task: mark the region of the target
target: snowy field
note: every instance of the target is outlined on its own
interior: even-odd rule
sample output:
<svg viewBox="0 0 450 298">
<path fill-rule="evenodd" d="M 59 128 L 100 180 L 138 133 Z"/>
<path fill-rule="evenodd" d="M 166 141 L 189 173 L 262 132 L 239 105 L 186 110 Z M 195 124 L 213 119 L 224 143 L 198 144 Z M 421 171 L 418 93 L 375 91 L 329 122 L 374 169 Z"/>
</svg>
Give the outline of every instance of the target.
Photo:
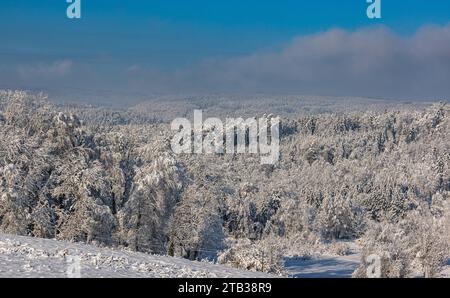
<svg viewBox="0 0 450 298">
<path fill-rule="evenodd" d="M 323 256 L 305 260 L 293 258 L 285 258 L 285 267 L 289 275 L 295 278 L 351 278 L 353 272 L 360 266 L 361 255 L 358 247 L 356 244 L 352 243 L 349 254 L 345 256 Z"/>
<path fill-rule="evenodd" d="M 80 277 L 95 278 L 168 278 L 176 277 L 197 278 L 207 277 L 216 278 L 264 278 L 277 277 L 268 274 L 235 269 L 230 267 L 202 262 L 191 261 L 184 259 L 97 247 L 91 245 L 28 237 L 0 234 L 0 278 L 27 277 L 40 277 L 53 278 L 68 277 L 68 270 L 71 257 L 80 257 Z M 305 260 L 290 258 L 286 258 L 285 265 L 288 276 L 296 278 L 350 278 L 354 270 L 358 268 L 360 261 L 360 253 L 354 248 L 349 255 L 338 257 L 324 257 Z M 442 273 L 442 277 L 450 277 L 450 263 Z"/>
<path fill-rule="evenodd" d="M 202 262 L 190 261 L 185 259 L 112 249 L 77 243 L 11 235 L 0 234 L 0 277 L 67 277 L 67 273 L 70 257 L 79 256 L 81 261 L 81 277 L 221 277 L 256 278 L 275 277 L 268 274 L 235 269 L 230 267 Z M 327 257 L 304 260 L 286 257 L 285 264 L 288 275 L 295 278 L 349 278 L 354 270 L 359 266 L 360 254 L 354 250 L 350 255 L 339 257 Z"/>
<path fill-rule="evenodd" d="M 127 278 L 160 278 L 167 277 L 198 278 L 202 277 L 223 278 L 227 277 L 246 278 L 263 278 L 272 276 L 267 274 L 240 270 L 229 267 L 201 262 L 195 262 L 183 259 L 103 248 L 82 244 L 60 241 L 27 237 L 0 234 L 0 277 L 45 277 L 54 278 L 67 277 L 70 256 L 80 256 L 81 276 L 91 278 L 97 277 L 102 278 L 122 277 Z"/>
</svg>

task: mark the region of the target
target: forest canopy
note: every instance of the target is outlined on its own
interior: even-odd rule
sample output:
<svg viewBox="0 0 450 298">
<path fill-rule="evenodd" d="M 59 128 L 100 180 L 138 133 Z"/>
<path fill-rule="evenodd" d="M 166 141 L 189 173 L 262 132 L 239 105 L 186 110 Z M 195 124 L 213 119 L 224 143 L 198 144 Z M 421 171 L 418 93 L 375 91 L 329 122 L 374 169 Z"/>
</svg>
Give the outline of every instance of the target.
<svg viewBox="0 0 450 298">
<path fill-rule="evenodd" d="M 426 276 L 434 276 L 449 256 L 450 225 L 450 106 L 446 103 L 436 103 L 424 109 L 400 109 L 396 110 L 313 114 L 281 119 L 280 161 L 273 165 L 261 165 L 256 155 L 205 155 L 175 154 L 170 147 L 172 132 L 168 123 L 144 117 L 131 109 L 112 113 L 92 106 L 92 109 L 52 105 L 44 96 L 20 91 L 0 91 L 0 232 L 91 243 L 150 253 L 164 254 L 198 260 L 209 259 L 252 270 L 282 273 L 282 259 L 286 255 L 308 257 L 316 254 L 345 253 L 342 240 L 359 242 L 364 256 L 376 253 L 384 259 L 383 276 L 392 277 L 409 276 L 413 270 L 419 270 Z M 365 276 L 365 270 L 357 270 L 354 276 Z"/>
</svg>

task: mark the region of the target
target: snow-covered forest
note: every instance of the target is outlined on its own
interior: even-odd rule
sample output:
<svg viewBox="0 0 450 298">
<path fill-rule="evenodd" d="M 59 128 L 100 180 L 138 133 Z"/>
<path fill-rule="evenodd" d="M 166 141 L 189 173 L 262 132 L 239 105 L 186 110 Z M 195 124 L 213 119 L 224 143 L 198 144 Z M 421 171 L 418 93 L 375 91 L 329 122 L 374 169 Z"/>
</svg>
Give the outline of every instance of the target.
<svg viewBox="0 0 450 298">
<path fill-rule="evenodd" d="M 118 111 L 94 107 L 61 106 L 50 103 L 44 96 L 20 91 L 0 91 L 0 232 L 4 233 L 72 241 L 198 260 L 206 259 L 244 269 L 282 274 L 284 257 L 310 258 L 322 255 L 346 255 L 352 243 L 361 248 L 361 266 L 352 275 L 356 277 L 366 277 L 367 256 L 375 254 L 381 257 L 381 272 L 383 277 L 438 276 L 450 255 L 450 104 L 442 102 L 421 108 L 401 107 L 368 111 L 345 111 L 291 115 L 282 118 L 280 161 L 274 165 L 261 165 L 257 155 L 175 155 L 170 149 L 170 141 L 173 134 L 167 121 L 138 113 L 139 107 Z M 155 110 L 163 108 L 164 103 L 155 104 Z M 146 103 L 146 109 L 152 109 L 152 103 Z"/>
</svg>

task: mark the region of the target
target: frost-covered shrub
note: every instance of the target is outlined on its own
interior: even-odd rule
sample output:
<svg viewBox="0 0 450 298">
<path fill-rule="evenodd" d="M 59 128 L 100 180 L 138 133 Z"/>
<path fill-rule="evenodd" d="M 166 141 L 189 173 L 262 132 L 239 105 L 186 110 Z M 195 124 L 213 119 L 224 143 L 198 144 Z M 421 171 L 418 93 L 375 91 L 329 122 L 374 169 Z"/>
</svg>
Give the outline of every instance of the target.
<svg viewBox="0 0 450 298">
<path fill-rule="evenodd" d="M 367 234 L 361 239 L 362 251 L 361 265 L 353 274 L 354 277 L 367 277 L 367 270 L 373 261 L 369 257 L 373 255 L 379 258 L 381 267 L 380 269 L 381 275 L 378 277 L 389 278 L 398 278 L 411 276 L 412 270 L 412 257 L 407 236 L 399 227 L 389 223 L 384 223 L 380 224 L 375 224 L 369 228 Z"/>
<path fill-rule="evenodd" d="M 13 192 L 6 193 L 2 193 L 0 199 L 0 210 L 1 230 L 6 233 L 23 235 L 27 235 L 27 225 L 29 222 L 29 214 L 25 210 L 26 206 L 26 202 L 18 196 Z"/>
<path fill-rule="evenodd" d="M 433 194 L 432 201 L 430 211 L 432 214 L 438 221 L 442 231 L 443 231 L 443 237 L 447 242 L 447 244 L 450 248 L 450 191 L 445 192 Z"/>
<path fill-rule="evenodd" d="M 366 270 L 369 265 L 367 262 L 370 255 L 378 255 L 381 259 L 381 277 L 409 277 L 418 274 L 425 277 L 434 277 L 439 273 L 449 257 L 450 253 L 448 244 L 443 236 L 443 232 L 438 221 L 428 214 L 421 214 L 418 212 L 412 212 L 404 219 L 395 224 L 387 222 L 373 224 L 361 241 L 363 246 L 362 253 L 362 262 L 360 267 L 354 274 L 355 277 L 366 277 Z"/>
<path fill-rule="evenodd" d="M 445 264 L 450 257 L 450 248 L 449 244 L 443 235 L 445 234 L 445 226 L 443 226 L 441 221 L 428 214 L 429 215 L 422 215 L 417 212 L 413 212 L 409 217 L 406 223 L 404 223 L 406 229 L 411 229 L 407 232 L 411 235 L 410 244 L 421 274 L 426 278 L 435 277 L 439 274 Z"/>
<path fill-rule="evenodd" d="M 329 246 L 329 248 L 328 248 L 331 253 L 336 255 L 339 256 L 345 256 L 351 254 L 352 250 L 349 244 L 350 243 L 342 242 L 332 242 Z"/>
<path fill-rule="evenodd" d="M 168 252 L 169 255 L 187 258 L 192 260 L 211 259 L 213 260 L 217 258 L 217 251 L 223 249 L 223 240 L 224 236 L 222 219 L 220 215 L 220 203 L 215 192 L 191 186 L 184 192 L 181 200 L 175 209 L 173 217 L 170 222 L 169 227 Z"/>
<path fill-rule="evenodd" d="M 305 238 L 313 233 L 313 225 L 315 210 L 315 208 L 306 202 L 303 202 L 297 198 L 285 197 L 280 198 L 280 206 L 277 212 L 270 220 L 267 224 L 264 231 L 266 236 L 275 236 L 287 238 L 295 237 Z"/>
<path fill-rule="evenodd" d="M 226 264 L 238 268 L 254 271 L 258 271 L 279 274 L 283 274 L 284 256 L 284 252 L 286 248 L 279 244 L 281 243 L 274 238 L 273 239 L 261 240 L 253 242 L 253 241 L 246 239 L 242 239 L 231 245 L 231 247 L 219 254 L 218 262 L 221 264 Z"/>
<path fill-rule="evenodd" d="M 318 209 L 318 213 L 314 222 L 315 228 L 320 235 L 326 240 L 337 239 L 350 239 L 358 236 L 362 230 L 363 222 L 363 218 L 360 211 L 359 213 L 351 204 L 350 199 L 341 195 L 327 194 L 324 198 Z"/>
<path fill-rule="evenodd" d="M 360 202 L 362 206 L 368 213 L 372 219 L 379 220 L 387 219 L 390 220 L 395 220 L 400 218 L 405 215 L 407 211 L 411 209 L 411 206 L 406 192 L 402 190 L 401 186 L 397 185 L 392 174 L 382 173 L 376 177 L 370 192 L 368 194 L 362 195 L 362 199 Z"/>
<path fill-rule="evenodd" d="M 141 156 L 143 164 L 137 169 L 129 197 L 118 214 L 123 244 L 124 245 L 138 251 L 164 253 L 167 239 L 168 227 L 168 223 L 176 204 L 180 198 L 180 194 L 184 186 L 184 175 L 182 166 L 178 163 L 174 157 L 166 153 L 152 159 L 147 156 L 152 153 L 151 148 L 144 147 Z"/>
</svg>

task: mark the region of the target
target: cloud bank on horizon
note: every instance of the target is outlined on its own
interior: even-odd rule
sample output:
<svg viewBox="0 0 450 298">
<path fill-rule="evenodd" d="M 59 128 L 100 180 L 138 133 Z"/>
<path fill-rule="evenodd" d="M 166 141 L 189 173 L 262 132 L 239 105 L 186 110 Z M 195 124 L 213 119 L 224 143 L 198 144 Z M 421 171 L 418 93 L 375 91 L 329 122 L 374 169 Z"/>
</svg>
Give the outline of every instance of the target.
<svg viewBox="0 0 450 298">
<path fill-rule="evenodd" d="M 367 96 L 418 99 L 448 99 L 450 95 L 450 25 L 446 26 L 424 26 L 411 36 L 405 37 L 397 34 L 385 27 L 368 28 L 352 31 L 334 29 L 310 35 L 297 37 L 279 51 L 263 52 L 224 59 L 207 59 L 188 68 L 171 71 L 155 71 L 136 64 L 130 65 L 117 73 L 102 76 L 100 70 L 96 73 L 95 65 L 78 65 L 69 59 L 57 61 L 48 64 L 40 63 L 18 66 L 15 75 L 18 81 L 24 84 L 43 86 L 57 82 L 74 87 L 87 86 L 106 90 L 119 87 L 124 91 L 179 93 L 210 93 L 214 92 L 227 93 L 260 93 L 334 95 L 339 96 Z M 82 81 L 87 77 L 96 76 L 96 84 Z M 110 85 L 111 80 L 115 82 L 114 87 Z"/>
<path fill-rule="evenodd" d="M 166 79 L 154 87 L 165 86 L 169 89 L 173 82 L 181 89 L 214 90 L 220 92 L 231 90 L 250 92 L 258 91 L 263 92 L 338 95 L 360 95 L 380 97 L 429 98 L 450 98 L 450 25 L 445 26 L 424 26 L 411 36 L 405 37 L 397 34 L 385 27 L 367 28 L 351 31 L 336 29 L 305 36 L 299 36 L 278 52 L 260 53 L 223 60 L 218 59 L 206 61 L 195 68 L 180 71 L 173 76 L 160 76 Z"/>
<path fill-rule="evenodd" d="M 391 2 L 384 4 L 401 19 L 401 25 L 395 25 L 393 16 L 388 16 L 389 21 L 366 24 L 368 19 L 359 12 L 366 5 L 366 1 L 358 1 L 358 11 L 350 3 L 338 4 L 333 0 L 328 12 L 305 2 L 289 1 L 280 6 L 234 1 L 217 4 L 198 2 L 188 5 L 176 0 L 132 5 L 124 2 L 88 2 L 91 14 L 78 23 L 68 23 L 60 13 L 65 6 L 63 0 L 56 9 L 53 1 L 38 2 L 48 6 L 44 21 L 40 21 L 38 16 L 23 11 L 27 2 L 5 0 L 0 11 L 0 32 L 4 42 L 0 44 L 0 88 L 17 88 L 51 90 L 104 90 L 146 94 L 155 93 L 247 93 L 303 94 L 340 96 L 363 96 L 408 99 L 450 99 L 450 18 L 442 10 L 446 4 L 442 3 L 433 8 L 420 0 L 413 0 L 417 7 L 411 7 L 411 18 L 420 21 L 412 26 L 399 5 Z M 303 20 L 308 14 L 297 15 L 291 11 L 303 12 L 308 7 L 315 10 L 320 18 Z M 108 11 L 106 3 L 116 3 Z M 141 13 L 153 10 L 154 16 Z M 277 15 L 283 15 L 287 21 L 282 21 Z M 248 15 L 256 10 L 260 15 Z M 408 26 L 408 34 L 401 30 Z M 9 23 L 10 29 L 3 25 Z M 278 40 L 279 33 L 284 36 Z M 122 15 L 121 23 L 117 18 Z"/>
</svg>

